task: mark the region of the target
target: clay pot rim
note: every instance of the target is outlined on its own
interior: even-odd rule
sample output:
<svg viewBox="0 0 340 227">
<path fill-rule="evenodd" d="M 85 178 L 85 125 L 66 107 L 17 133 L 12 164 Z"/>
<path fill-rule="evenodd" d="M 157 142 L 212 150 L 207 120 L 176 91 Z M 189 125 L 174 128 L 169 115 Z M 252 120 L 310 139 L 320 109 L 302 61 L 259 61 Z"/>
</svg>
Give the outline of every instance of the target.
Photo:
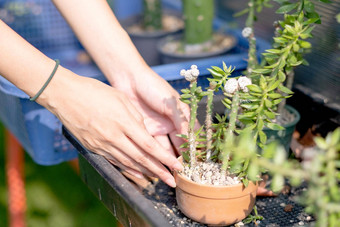
<svg viewBox="0 0 340 227">
<path fill-rule="evenodd" d="M 237 184 L 231 185 L 209 185 L 195 182 L 185 177 L 178 172 L 180 171 L 176 171 L 177 176 L 181 178 L 183 180 L 191 183 L 198 186 L 207 188 L 211 187 L 218 188 L 229 188 L 233 187 L 242 186 L 243 188 L 244 184 L 241 182 Z"/>
</svg>

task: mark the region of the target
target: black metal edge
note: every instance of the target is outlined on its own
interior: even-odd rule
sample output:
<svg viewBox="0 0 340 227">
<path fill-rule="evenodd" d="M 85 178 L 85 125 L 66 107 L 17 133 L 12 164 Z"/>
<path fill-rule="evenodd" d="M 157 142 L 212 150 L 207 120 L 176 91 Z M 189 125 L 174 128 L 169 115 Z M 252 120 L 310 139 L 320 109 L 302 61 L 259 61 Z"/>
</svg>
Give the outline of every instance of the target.
<svg viewBox="0 0 340 227">
<path fill-rule="evenodd" d="M 81 143 L 69 132 L 65 126 L 62 126 L 62 133 L 71 143 L 77 150 L 93 167 L 123 199 L 144 219 L 152 226 L 158 227 L 160 226 L 164 227 L 171 226 L 164 216 L 158 210 L 154 208 L 154 205 L 141 194 L 116 168 L 103 157 L 87 150 L 87 149 L 83 147 Z M 155 218 L 155 212 L 157 212 L 161 218 Z"/>
</svg>

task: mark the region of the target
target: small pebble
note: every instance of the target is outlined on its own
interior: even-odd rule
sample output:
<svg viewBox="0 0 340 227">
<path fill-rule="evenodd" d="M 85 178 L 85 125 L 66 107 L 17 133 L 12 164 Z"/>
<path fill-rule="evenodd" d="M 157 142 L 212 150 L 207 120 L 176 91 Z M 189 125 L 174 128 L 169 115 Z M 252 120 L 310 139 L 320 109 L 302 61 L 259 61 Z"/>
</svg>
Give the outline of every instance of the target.
<svg viewBox="0 0 340 227">
<path fill-rule="evenodd" d="M 310 215 L 309 217 L 308 215 L 306 218 L 307 221 L 310 221 L 311 219 Z"/>
<path fill-rule="evenodd" d="M 302 222 L 301 220 L 298 224 L 298 225 L 303 226 L 304 224 L 303 220 Z"/>
<path fill-rule="evenodd" d="M 288 204 L 284 207 L 284 211 L 287 212 L 291 212 L 293 208 L 293 205 L 289 204 Z"/>
</svg>

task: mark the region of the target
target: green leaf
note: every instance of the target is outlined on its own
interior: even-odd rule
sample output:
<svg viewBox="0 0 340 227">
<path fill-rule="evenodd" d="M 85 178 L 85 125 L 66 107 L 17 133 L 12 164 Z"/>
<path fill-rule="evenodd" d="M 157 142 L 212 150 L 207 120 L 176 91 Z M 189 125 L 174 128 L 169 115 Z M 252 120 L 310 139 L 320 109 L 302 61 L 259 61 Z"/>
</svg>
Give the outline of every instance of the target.
<svg viewBox="0 0 340 227">
<path fill-rule="evenodd" d="M 242 107 L 246 109 L 250 109 L 251 110 L 256 109 L 260 106 L 257 104 L 252 103 L 248 103 L 246 104 L 241 104 L 241 108 Z"/>
<path fill-rule="evenodd" d="M 306 11 L 311 13 L 315 11 L 314 6 L 315 5 L 311 2 L 307 2 L 306 4 L 305 2 L 305 7 L 304 7 Z"/>
<path fill-rule="evenodd" d="M 319 148 L 325 150 L 327 150 L 328 146 L 328 145 L 323 138 L 319 137 L 315 137 L 314 140 L 314 141 Z"/>
<path fill-rule="evenodd" d="M 219 73 L 224 74 L 224 72 L 220 67 L 214 66 L 210 66 L 214 69 L 213 70 Z"/>
<path fill-rule="evenodd" d="M 278 73 L 278 79 L 282 82 L 286 80 L 286 76 L 285 73 L 284 74 L 282 70 L 279 70 Z"/>
<path fill-rule="evenodd" d="M 248 186 L 249 182 L 250 181 L 246 178 L 243 178 L 242 181 L 243 184 L 246 188 Z"/>
<path fill-rule="evenodd" d="M 269 95 L 267 96 L 274 99 L 279 98 L 283 97 L 282 96 L 281 94 L 277 93 L 270 93 L 266 95 Z"/>
<path fill-rule="evenodd" d="M 276 105 L 280 103 L 283 99 L 274 99 L 273 101 L 272 99 L 273 105 Z"/>
<path fill-rule="evenodd" d="M 280 14 L 284 14 L 289 12 L 294 9 L 298 6 L 298 3 L 293 3 L 295 4 L 289 4 L 281 6 L 276 12 L 276 13 Z"/>
<path fill-rule="evenodd" d="M 221 101 L 224 106 L 229 109 L 231 109 L 231 105 L 228 103 L 223 99 L 222 101 Z"/>
<path fill-rule="evenodd" d="M 289 33 L 294 34 L 297 32 L 295 31 L 294 27 L 293 27 L 290 25 L 286 24 L 284 28 L 285 28 L 285 31 L 286 29 Z"/>
<path fill-rule="evenodd" d="M 280 124 L 272 123 L 265 123 L 265 126 L 270 129 L 275 130 L 284 130 L 285 128 L 279 125 Z"/>
<path fill-rule="evenodd" d="M 259 135 L 260 141 L 262 144 L 266 144 L 267 138 L 266 134 L 261 130 L 260 132 L 259 130 Z"/>
<path fill-rule="evenodd" d="M 271 72 L 273 70 L 269 69 L 255 69 L 251 72 L 259 74 L 266 74 Z"/>
<path fill-rule="evenodd" d="M 275 114 L 275 113 L 265 110 L 264 113 L 268 118 L 273 119 L 274 119 L 276 115 Z"/>
<path fill-rule="evenodd" d="M 229 104 L 233 103 L 232 102 L 229 98 L 224 98 L 224 101 Z"/>
<path fill-rule="evenodd" d="M 281 59 L 281 60 L 278 67 L 280 69 L 284 68 L 286 64 L 286 60 L 285 59 Z"/>
<path fill-rule="evenodd" d="M 183 159 L 188 163 L 190 162 L 190 157 L 188 153 L 189 152 L 182 152 Z"/>
<path fill-rule="evenodd" d="M 281 81 L 278 80 L 273 83 L 274 84 L 269 85 L 268 91 L 271 91 L 275 89 L 280 85 Z"/>
<path fill-rule="evenodd" d="M 271 108 L 273 104 L 272 103 L 270 100 L 266 99 L 265 100 L 265 105 L 267 108 Z"/>
<path fill-rule="evenodd" d="M 266 51 L 266 52 L 274 54 L 279 54 L 283 52 L 283 49 L 268 49 L 264 51 Z"/>
<path fill-rule="evenodd" d="M 274 192 L 278 192 L 281 191 L 282 187 L 283 189 L 284 183 L 284 178 L 283 176 L 279 174 L 275 174 L 272 180 L 272 185 L 271 183 L 272 189 Z"/>
<path fill-rule="evenodd" d="M 311 48 L 311 43 L 310 43 L 306 41 L 300 40 L 299 44 L 300 44 L 301 47 L 306 49 Z"/>
<path fill-rule="evenodd" d="M 281 84 L 279 86 L 279 90 L 287 94 L 294 94 L 294 92 L 290 90 L 290 89 L 286 87 Z"/>
<path fill-rule="evenodd" d="M 187 94 L 191 92 L 190 91 L 189 89 L 181 89 L 181 93 Z"/>
<path fill-rule="evenodd" d="M 249 8 L 246 8 L 238 12 L 233 15 L 234 17 L 238 17 L 243 15 L 249 12 Z"/>
<path fill-rule="evenodd" d="M 187 148 L 189 144 L 190 143 L 186 142 L 182 144 L 181 143 L 180 148 Z"/>
<path fill-rule="evenodd" d="M 212 76 L 220 78 L 223 77 L 223 74 L 222 74 L 211 69 L 207 69 L 212 75 Z"/>
<path fill-rule="evenodd" d="M 181 98 L 180 100 L 184 103 L 189 104 L 191 103 L 190 100 L 184 99 Z"/>
<path fill-rule="evenodd" d="M 188 136 L 184 134 L 176 134 L 176 136 L 181 138 L 188 139 Z"/>
<path fill-rule="evenodd" d="M 195 133 L 196 138 L 199 134 L 200 134 L 204 127 L 204 125 L 202 125 Z"/>
<path fill-rule="evenodd" d="M 187 93 L 183 94 L 180 96 L 182 99 L 187 99 L 192 97 L 192 95 L 190 94 L 185 94 Z"/>
<path fill-rule="evenodd" d="M 247 86 L 249 89 L 251 91 L 259 93 L 262 93 L 262 89 L 257 85 L 256 84 L 252 84 Z"/>
</svg>

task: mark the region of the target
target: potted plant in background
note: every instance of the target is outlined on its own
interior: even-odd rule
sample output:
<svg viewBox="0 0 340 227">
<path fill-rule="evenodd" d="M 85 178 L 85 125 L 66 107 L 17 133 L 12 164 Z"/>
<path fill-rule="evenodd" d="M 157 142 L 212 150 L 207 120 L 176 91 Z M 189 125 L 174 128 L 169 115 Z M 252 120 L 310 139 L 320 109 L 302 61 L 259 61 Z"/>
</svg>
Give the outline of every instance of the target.
<svg viewBox="0 0 340 227">
<path fill-rule="evenodd" d="M 132 16 L 122 20 L 121 21 L 122 26 L 125 28 L 136 47 L 144 59 L 150 66 L 159 65 L 160 63 L 160 56 L 157 48 L 157 44 L 159 40 L 169 35 L 179 33 L 183 27 L 183 21 L 181 18 L 181 12 L 173 10 L 163 9 L 161 0 L 142 0 L 142 13 L 137 15 Z"/>
<path fill-rule="evenodd" d="M 182 0 L 182 10 L 184 22 L 185 24 L 183 34 L 175 36 L 168 36 L 159 42 L 159 49 L 162 59 L 162 63 L 170 63 L 204 58 L 222 55 L 231 49 L 236 45 L 236 41 L 235 37 L 221 32 L 214 31 L 213 27 L 214 13 L 214 8 L 215 4 L 214 0 Z"/>
<path fill-rule="evenodd" d="M 260 65 L 257 61 L 256 56 L 256 41 L 254 33 L 254 21 L 256 18 L 256 8 L 259 12 L 264 7 L 270 7 L 268 1 L 256 0 L 250 0 L 247 8 L 238 14 L 249 13 L 246 22 L 246 27 L 243 31 L 243 35 L 249 39 L 249 55 L 247 71 L 247 75 L 252 79 L 255 84 L 259 85 L 259 78 L 262 74 L 268 82 L 275 81 L 279 84 L 276 89 L 287 98 L 293 94 L 292 90 L 294 78 L 294 68 L 302 64 L 308 64 L 303 57 L 306 53 L 310 51 L 311 45 L 306 39 L 312 37 L 311 33 L 315 23 L 320 23 L 320 17 L 315 11 L 313 1 L 305 0 L 296 2 L 292 2 L 285 0 L 277 0 L 280 6 L 275 12 L 279 14 L 284 14 L 283 20 L 274 22 L 276 30 L 272 45 L 272 49 L 267 50 L 263 55 L 264 60 Z M 276 128 L 266 128 L 263 137 L 263 141 L 270 137 L 270 140 L 280 140 L 288 153 L 291 140 L 296 125 L 300 119 L 300 115 L 296 109 L 286 104 L 286 99 L 282 99 L 281 103 L 264 103 L 269 107 L 277 110 L 277 115 L 274 120 L 282 127 Z"/>
</svg>

